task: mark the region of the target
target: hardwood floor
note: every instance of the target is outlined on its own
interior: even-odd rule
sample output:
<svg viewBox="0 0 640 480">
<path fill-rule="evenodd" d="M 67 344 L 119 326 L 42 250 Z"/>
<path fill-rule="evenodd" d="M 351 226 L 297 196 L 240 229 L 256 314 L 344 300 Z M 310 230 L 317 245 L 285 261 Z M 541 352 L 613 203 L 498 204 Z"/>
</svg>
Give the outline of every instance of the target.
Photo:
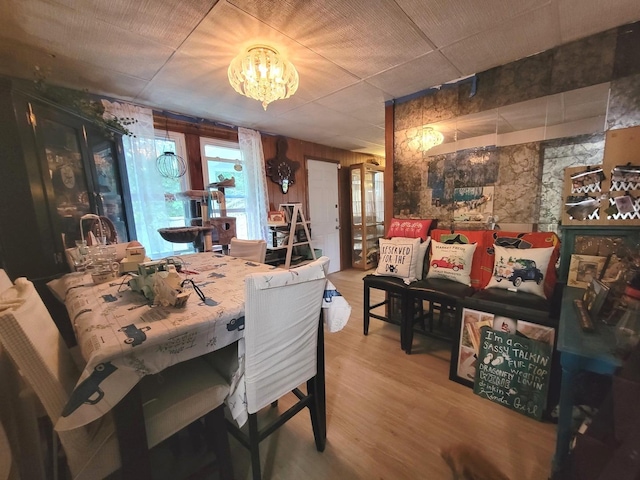
<svg viewBox="0 0 640 480">
<path fill-rule="evenodd" d="M 555 442 L 555 425 L 536 421 L 473 394 L 472 390 L 448 379 L 451 343 L 416 334 L 414 338 L 413 355 L 406 355 L 399 346 L 399 327 L 372 318 L 368 337 L 363 335 L 363 270 L 349 270 L 332 274 L 328 277 L 352 306 L 351 318 L 344 330 L 333 334 L 325 333 L 327 410 L 327 445 L 324 453 L 316 452 L 308 411 L 302 411 L 260 444 L 263 480 L 307 480 L 360 479 L 401 480 L 405 479 L 450 480 L 453 476 L 438 452 L 440 448 L 458 442 L 465 442 L 479 447 L 513 480 L 545 480 L 549 477 Z M 181 451 L 177 453 L 170 442 L 164 442 L 151 451 L 153 478 L 159 480 L 207 480 L 219 478 L 211 450 L 190 447 L 194 437 L 182 430 L 180 438 Z M 236 480 L 251 479 L 250 453 L 229 435 Z M 267 419 L 290 406 L 294 398 L 283 397 L 277 409 L 266 408 L 260 412 L 259 419 Z M 373 291 L 371 300 L 382 299 L 382 292 Z M 119 473 L 109 478 L 120 479 Z"/>
<path fill-rule="evenodd" d="M 542 480 L 548 478 L 555 444 L 555 424 L 538 422 L 475 395 L 472 390 L 448 379 L 450 343 L 415 334 L 413 354 L 409 356 L 399 349 L 399 327 L 372 319 L 368 337 L 362 334 L 363 314 L 362 270 L 349 270 L 329 275 L 330 279 L 352 306 L 352 314 L 348 324 L 341 332 L 325 335 L 327 386 L 327 448 L 322 454 L 316 451 L 308 413 L 302 412 L 260 444 L 263 479 L 451 479 L 450 471 L 439 455 L 439 448 L 455 442 L 465 442 L 478 446 L 513 480 Z M 249 452 L 230 437 L 236 479 L 251 479 Z M 283 409 L 289 405 L 283 398 L 278 408 Z M 269 415 L 269 408 L 261 413 Z"/>
</svg>

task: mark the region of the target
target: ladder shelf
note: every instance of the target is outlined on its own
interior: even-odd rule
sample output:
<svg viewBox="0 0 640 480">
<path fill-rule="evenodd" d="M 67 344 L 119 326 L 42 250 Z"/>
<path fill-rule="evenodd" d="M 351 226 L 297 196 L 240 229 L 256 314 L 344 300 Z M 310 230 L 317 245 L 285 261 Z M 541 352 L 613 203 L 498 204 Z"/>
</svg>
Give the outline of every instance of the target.
<svg viewBox="0 0 640 480">
<path fill-rule="evenodd" d="M 271 226 L 270 229 L 275 238 L 276 232 L 280 232 L 287 231 L 286 243 L 282 245 L 277 245 L 277 242 L 272 242 L 272 246 L 267 247 L 268 251 L 286 250 L 285 260 L 282 266 L 286 269 L 290 269 L 294 247 L 308 246 L 312 260 L 316 259 L 315 252 L 311 245 L 311 237 L 309 228 L 310 222 L 305 219 L 301 204 L 292 203 L 290 204 L 280 204 L 278 209 L 285 212 L 286 226 Z M 304 239 L 300 241 L 298 236 L 301 230 L 304 232 Z M 279 258 L 273 261 L 279 264 Z"/>
</svg>

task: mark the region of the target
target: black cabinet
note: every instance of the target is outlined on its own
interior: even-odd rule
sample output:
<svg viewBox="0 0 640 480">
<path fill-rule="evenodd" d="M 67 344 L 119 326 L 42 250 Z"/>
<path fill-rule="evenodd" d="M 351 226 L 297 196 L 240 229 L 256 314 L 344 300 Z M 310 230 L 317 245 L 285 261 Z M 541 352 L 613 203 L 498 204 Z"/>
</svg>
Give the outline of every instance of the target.
<svg viewBox="0 0 640 480">
<path fill-rule="evenodd" d="M 63 248 L 74 246 L 79 233 L 80 217 L 88 212 L 109 217 L 120 243 L 133 239 L 133 226 L 121 139 L 119 133 L 108 131 L 82 116 L 43 98 L 26 83 L 12 79 L 0 78 L 0 201 L 0 252 L 2 264 L 11 278 L 25 276 L 33 281 L 44 280 L 68 271 Z"/>
</svg>

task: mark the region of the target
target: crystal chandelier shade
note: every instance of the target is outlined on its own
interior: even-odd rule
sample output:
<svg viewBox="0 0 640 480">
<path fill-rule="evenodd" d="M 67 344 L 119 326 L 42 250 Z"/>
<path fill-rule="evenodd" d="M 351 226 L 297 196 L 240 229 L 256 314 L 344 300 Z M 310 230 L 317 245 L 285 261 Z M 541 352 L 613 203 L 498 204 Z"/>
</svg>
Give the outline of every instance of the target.
<svg viewBox="0 0 640 480">
<path fill-rule="evenodd" d="M 421 134 L 421 143 L 422 151 L 426 151 L 434 147 L 443 143 L 444 137 L 442 133 L 436 130 L 431 127 L 423 127 Z"/>
<path fill-rule="evenodd" d="M 297 91 L 299 82 L 298 74 L 294 66 L 280 55 L 275 49 L 267 46 L 252 46 L 232 60 L 228 70 L 228 76 L 230 84 L 238 93 L 257 100 L 261 102 L 265 111 L 268 104 L 276 100 L 288 98 Z"/>
</svg>

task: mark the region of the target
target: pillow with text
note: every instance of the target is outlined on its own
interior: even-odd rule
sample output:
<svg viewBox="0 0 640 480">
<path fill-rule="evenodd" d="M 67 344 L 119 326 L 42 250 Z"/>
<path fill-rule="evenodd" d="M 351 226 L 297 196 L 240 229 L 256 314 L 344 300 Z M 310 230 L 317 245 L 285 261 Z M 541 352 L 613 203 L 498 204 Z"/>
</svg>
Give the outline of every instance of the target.
<svg viewBox="0 0 640 480">
<path fill-rule="evenodd" d="M 470 286 L 471 284 L 470 272 L 471 272 L 473 256 L 476 249 L 476 244 L 454 244 L 443 243 L 433 240 L 431 243 L 431 257 L 429 261 L 429 269 L 427 274 L 427 278 L 442 278 L 450 280 Z"/>
<path fill-rule="evenodd" d="M 380 251 L 378 265 L 375 274 L 398 277 L 403 279 L 405 283 L 409 283 L 417 279 L 417 266 L 421 242 L 421 238 L 409 238 L 398 237 L 391 239 L 380 238 L 379 243 Z"/>
</svg>

